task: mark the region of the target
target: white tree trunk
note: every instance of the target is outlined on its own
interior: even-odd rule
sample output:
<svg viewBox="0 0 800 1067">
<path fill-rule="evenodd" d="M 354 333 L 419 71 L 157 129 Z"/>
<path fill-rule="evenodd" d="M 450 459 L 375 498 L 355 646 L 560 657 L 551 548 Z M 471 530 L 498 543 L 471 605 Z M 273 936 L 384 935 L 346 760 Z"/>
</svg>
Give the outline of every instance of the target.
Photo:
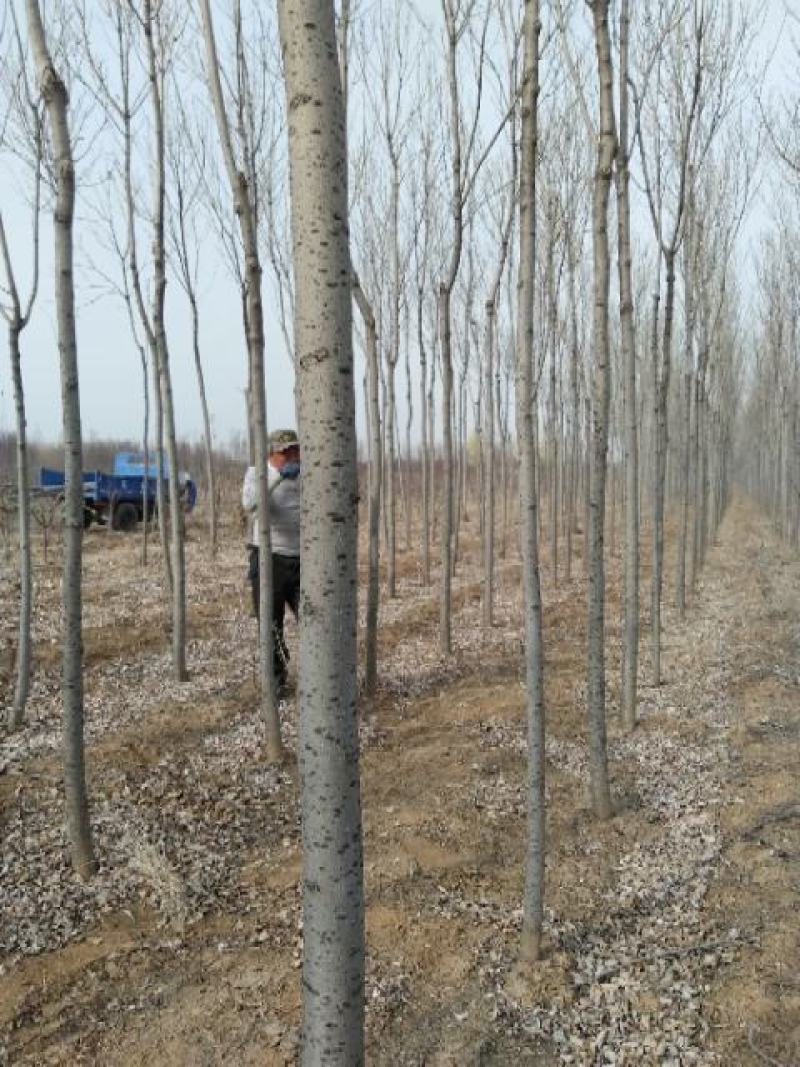
<svg viewBox="0 0 800 1067">
<path fill-rule="evenodd" d="M 304 453 L 301 541 L 302 589 L 298 747 L 301 779 L 303 843 L 304 989 L 303 1064 L 360 1064 L 364 1062 L 364 907 L 356 669 L 357 577 L 357 481 L 345 123 L 336 50 L 333 4 L 328 0 L 280 0 L 278 8 L 288 116 L 292 231 L 295 278 L 295 334 L 299 427 Z"/>
</svg>

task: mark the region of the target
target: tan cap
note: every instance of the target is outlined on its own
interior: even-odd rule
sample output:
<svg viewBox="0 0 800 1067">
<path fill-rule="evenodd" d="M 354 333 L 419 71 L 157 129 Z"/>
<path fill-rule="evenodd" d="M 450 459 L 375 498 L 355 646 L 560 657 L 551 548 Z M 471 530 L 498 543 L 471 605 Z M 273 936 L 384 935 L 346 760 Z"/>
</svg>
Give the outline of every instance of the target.
<svg viewBox="0 0 800 1067">
<path fill-rule="evenodd" d="M 268 437 L 268 445 L 270 453 L 275 453 L 284 451 L 292 447 L 299 445 L 299 441 L 296 431 L 289 429 L 279 429 L 271 432 Z"/>
</svg>

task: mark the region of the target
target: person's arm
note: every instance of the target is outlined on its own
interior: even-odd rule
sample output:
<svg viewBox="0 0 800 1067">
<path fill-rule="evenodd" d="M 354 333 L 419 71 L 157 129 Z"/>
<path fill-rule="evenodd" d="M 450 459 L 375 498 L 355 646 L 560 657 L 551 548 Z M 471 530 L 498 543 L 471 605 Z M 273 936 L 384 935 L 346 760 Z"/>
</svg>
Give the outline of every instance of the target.
<svg viewBox="0 0 800 1067">
<path fill-rule="evenodd" d="M 257 492 L 256 471 L 254 465 L 247 469 L 244 479 L 242 491 L 242 505 L 245 510 L 249 512 L 255 511 L 257 507 Z"/>
</svg>

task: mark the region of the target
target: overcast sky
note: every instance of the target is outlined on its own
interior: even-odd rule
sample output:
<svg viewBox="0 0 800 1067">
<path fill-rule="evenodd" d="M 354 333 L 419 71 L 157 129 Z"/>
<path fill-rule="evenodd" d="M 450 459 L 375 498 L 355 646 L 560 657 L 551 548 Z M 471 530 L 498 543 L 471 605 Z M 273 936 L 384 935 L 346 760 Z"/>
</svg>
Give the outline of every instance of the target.
<svg viewBox="0 0 800 1067">
<path fill-rule="evenodd" d="M 76 288 L 81 404 L 85 437 L 137 438 L 141 431 L 142 414 L 140 361 L 132 341 L 126 311 L 119 300 L 101 293 L 93 263 L 109 273 L 114 271 L 92 235 L 97 224 L 90 216 L 86 190 L 79 188 L 78 213 L 75 230 L 78 271 Z M 245 432 L 244 389 L 247 374 L 239 295 L 212 236 L 207 236 L 200 296 L 202 354 L 215 435 L 222 443 Z M 29 433 L 36 439 L 58 440 L 61 433 L 61 418 L 52 259 L 52 220 L 48 213 L 43 218 L 41 249 L 42 282 L 31 325 L 23 335 L 23 358 Z M 191 335 L 185 297 L 176 281 L 169 281 L 167 319 L 178 433 L 182 438 L 199 439 L 202 425 L 191 347 Z M 293 373 L 275 317 L 272 286 L 265 271 L 264 293 L 267 318 L 268 417 L 272 427 L 294 424 Z M 23 292 L 27 280 L 30 224 L 21 172 L 5 154 L 0 155 L 0 201 Z M 790 37 L 797 36 L 797 24 L 783 24 L 784 0 L 766 0 L 765 25 L 758 51 L 775 53 L 766 89 L 797 92 L 796 57 Z M 0 341 L 0 431 L 13 431 L 14 413 L 5 343 Z M 755 205 L 744 241 L 751 248 L 770 215 L 767 202 Z M 143 241 L 141 256 L 148 251 Z"/>
</svg>

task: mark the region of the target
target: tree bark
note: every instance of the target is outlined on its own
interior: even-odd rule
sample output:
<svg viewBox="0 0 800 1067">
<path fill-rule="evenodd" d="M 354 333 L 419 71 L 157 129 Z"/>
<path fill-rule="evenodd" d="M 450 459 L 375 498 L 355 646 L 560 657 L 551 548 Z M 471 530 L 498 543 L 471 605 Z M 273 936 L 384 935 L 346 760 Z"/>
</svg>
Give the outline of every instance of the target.
<svg viewBox="0 0 800 1067">
<path fill-rule="evenodd" d="M 192 348 L 203 422 L 203 435 L 209 507 L 209 540 L 212 556 L 216 555 L 218 538 L 217 528 L 216 475 L 213 450 L 213 441 L 203 366 L 200 349 L 200 328 L 199 311 L 186 230 L 186 205 L 182 177 L 177 171 L 180 164 L 175 160 L 175 179 L 178 210 L 176 243 L 180 279 L 189 301 L 192 325 Z"/>
<path fill-rule="evenodd" d="M 454 529 L 453 438 L 452 416 L 453 384 L 451 321 L 451 297 L 460 266 L 463 242 L 463 207 L 461 129 L 457 59 L 458 36 L 455 22 L 456 16 L 450 0 L 442 0 L 447 36 L 447 64 L 450 113 L 449 117 L 452 146 L 450 199 L 453 224 L 452 244 L 447 272 L 439 287 L 437 304 L 442 378 L 442 405 L 444 484 L 442 502 L 440 601 L 440 625 L 439 634 L 440 650 L 443 655 L 450 655 L 452 651 L 451 598 L 452 564 L 452 541 Z"/>
<path fill-rule="evenodd" d="M 163 88 L 159 76 L 154 36 L 158 15 L 153 14 L 151 0 L 144 0 L 143 26 L 147 49 L 150 92 L 154 131 L 153 246 L 153 284 L 152 323 L 158 369 L 159 393 L 163 410 L 165 439 L 169 476 L 170 547 L 172 564 L 172 645 L 173 667 L 177 681 L 187 681 L 186 643 L 184 516 L 180 491 L 180 480 L 169 355 L 164 316 L 166 287 L 165 219 L 165 175 L 166 153 L 165 145 Z"/>
<path fill-rule="evenodd" d="M 366 338 L 366 383 L 369 438 L 369 462 L 370 466 L 368 516 L 368 571 L 365 640 L 365 692 L 372 695 L 377 687 L 377 641 L 378 637 L 380 522 L 383 459 L 382 448 L 379 390 L 379 357 L 375 316 L 358 280 L 354 275 L 353 284 L 353 294 L 364 322 Z"/>
<path fill-rule="evenodd" d="M 269 760 L 278 761 L 285 757 L 280 728 L 272 652 L 273 638 L 268 620 L 272 619 L 272 592 L 271 543 L 269 523 L 268 467 L 264 365 L 264 335 L 261 284 L 262 274 L 258 249 L 257 230 L 246 166 L 237 167 L 233 149 L 229 121 L 225 108 L 209 0 L 201 0 L 208 82 L 224 159 L 240 229 L 245 262 L 244 320 L 247 332 L 249 385 L 248 394 L 248 410 L 251 414 L 250 433 L 257 478 L 257 512 L 259 531 L 259 615 L 262 622 L 259 632 L 259 667 L 262 707 L 267 733 L 266 753 Z"/>
<path fill-rule="evenodd" d="M 358 729 L 356 701 L 357 547 L 357 469 L 351 321 L 351 272 L 348 239 L 347 150 L 331 0 L 280 0 L 278 8 L 288 116 L 292 231 L 295 277 L 295 334 L 299 425 L 305 459 L 301 530 L 302 588 L 298 752 L 300 762 L 303 836 L 304 1002 L 302 1062 L 306 1065 L 337 1063 L 357 1066 L 364 1062 L 364 907 Z"/>
<path fill-rule="evenodd" d="M 397 155 L 390 133 L 387 140 L 392 174 L 390 194 L 390 233 L 389 238 L 391 254 L 390 309 L 390 339 L 386 351 L 386 380 L 387 388 L 385 416 L 387 441 L 386 470 L 387 477 L 385 506 L 388 529 L 387 556 L 387 591 L 390 598 L 397 597 L 396 577 L 397 503 L 396 476 L 397 472 L 396 429 L 396 369 L 399 357 L 400 341 L 400 273 L 399 218 L 400 173 Z"/>
<path fill-rule="evenodd" d="M 126 203 L 128 244 L 127 255 L 127 268 L 139 318 L 145 334 L 147 347 L 151 359 L 156 428 L 156 499 L 155 504 L 166 584 L 171 593 L 173 587 L 173 573 L 169 548 L 165 480 L 163 474 L 163 409 L 159 380 L 157 346 L 154 331 L 145 305 L 139 273 L 136 230 L 136 213 L 132 169 L 132 110 L 130 98 L 129 42 L 121 6 L 115 9 L 115 26 L 117 38 L 121 92 L 119 116 L 123 137 L 124 163 L 123 167 Z M 143 356 L 145 416 L 144 463 L 147 470 L 149 463 L 147 452 L 148 403 L 147 366 Z M 143 562 L 147 557 L 147 514 L 145 510 L 143 526 Z M 113 526 L 113 509 L 109 509 L 108 524 Z M 126 302 L 130 296 L 126 281 Z M 129 305 L 132 333 L 133 322 Z"/>
<path fill-rule="evenodd" d="M 527 797 L 527 832 L 521 954 L 525 961 L 536 961 L 541 954 L 545 861 L 545 734 L 542 623 L 538 539 L 538 508 L 535 461 L 534 388 L 534 331 L 533 316 L 536 252 L 536 159 L 538 134 L 539 56 L 539 0 L 525 0 L 523 28 L 524 51 L 521 100 L 521 145 L 519 201 L 520 237 L 516 343 L 516 424 L 520 460 L 519 487 L 524 606 L 527 732 L 528 740 Z"/>
<path fill-rule="evenodd" d="M 423 292 L 421 287 L 418 291 L 417 324 L 417 332 L 420 368 L 421 475 L 422 481 L 422 538 L 423 560 L 423 580 L 426 587 L 431 585 L 431 484 L 429 454 L 433 446 L 433 441 L 429 440 L 427 408 L 427 356 L 424 338 L 423 323 Z"/>
<path fill-rule="evenodd" d="M 0 252 L 6 273 L 6 287 L 11 303 L 11 308 L 0 307 L 0 311 L 7 322 L 10 365 L 15 411 L 19 576 L 20 586 L 15 693 L 8 717 L 8 728 L 13 731 L 21 726 L 30 688 L 31 664 L 32 566 L 30 533 L 31 519 L 25 402 L 21 363 L 20 337 L 29 322 L 32 308 L 37 295 L 39 271 L 39 230 L 42 142 L 39 118 L 34 108 L 36 151 L 33 222 L 33 278 L 29 297 L 24 312 L 16 282 L 1 211 L 0 214 Z"/>
<path fill-rule="evenodd" d="M 21 368 L 20 335 L 23 325 L 17 308 L 16 314 L 8 327 L 8 336 L 15 409 L 17 442 L 16 447 L 20 596 L 16 661 L 17 673 L 13 704 L 9 712 L 9 730 L 18 729 L 22 724 L 30 686 L 31 660 L 32 570 L 30 532 L 30 503 L 25 406 Z M 5 251 L 5 238 L 0 219 L 0 233 Z"/>
<path fill-rule="evenodd" d="M 636 347 L 631 257 L 630 192 L 628 125 L 628 94 L 629 0 L 622 0 L 620 9 L 619 140 L 616 168 L 618 239 L 618 259 L 621 336 L 624 374 L 625 506 L 624 619 L 622 697 L 621 717 L 624 727 L 629 730 L 636 725 L 639 647 L 639 577 L 640 561 L 639 538 L 639 461 L 636 392 Z"/>
<path fill-rule="evenodd" d="M 608 21 L 608 0 L 594 0 L 592 7 L 599 87 L 600 119 L 593 202 L 594 286 L 593 342 L 594 346 L 594 370 L 592 384 L 592 435 L 588 542 L 587 697 L 592 808 L 597 818 L 607 820 L 612 814 L 607 762 L 605 686 L 605 590 L 604 535 L 609 406 L 611 383 L 611 356 L 609 340 L 609 308 L 610 259 L 608 233 L 608 209 L 616 143 L 612 80 L 613 76 Z"/>
<path fill-rule="evenodd" d="M 38 0 L 26 0 L 29 37 L 37 69 L 38 84 L 48 112 L 57 186 L 54 210 L 55 278 L 65 460 L 65 510 L 63 526 L 63 564 L 62 587 L 63 624 L 62 693 L 64 721 L 64 776 L 67 826 L 73 866 L 80 878 L 89 878 L 96 869 L 92 843 L 84 755 L 84 711 L 82 665 L 82 548 L 83 522 L 82 447 L 73 272 L 73 229 L 75 194 L 75 174 L 68 118 L 68 93 L 49 53 Z"/>
<path fill-rule="evenodd" d="M 496 427 L 494 397 L 494 384 L 497 346 L 496 319 L 500 288 L 507 257 L 514 217 L 515 199 L 513 189 L 516 178 L 516 158 L 512 151 L 512 186 L 508 196 L 505 219 L 501 228 L 501 244 L 497 268 L 485 307 L 486 319 L 485 351 L 483 365 L 483 407 L 485 425 L 483 435 L 483 507 L 482 511 L 483 541 L 483 594 L 482 617 L 483 625 L 490 628 L 493 624 L 495 581 L 495 528 L 496 492 L 495 485 Z"/>
<path fill-rule="evenodd" d="M 441 553 L 439 645 L 442 655 L 450 655 L 452 650 L 451 594 L 452 576 L 452 543 L 454 514 L 452 405 L 453 383 L 451 343 L 450 292 L 446 285 L 441 283 L 438 296 L 438 317 L 441 349 L 442 381 L 442 409 L 444 484 L 442 490 L 440 543 Z"/>
</svg>

